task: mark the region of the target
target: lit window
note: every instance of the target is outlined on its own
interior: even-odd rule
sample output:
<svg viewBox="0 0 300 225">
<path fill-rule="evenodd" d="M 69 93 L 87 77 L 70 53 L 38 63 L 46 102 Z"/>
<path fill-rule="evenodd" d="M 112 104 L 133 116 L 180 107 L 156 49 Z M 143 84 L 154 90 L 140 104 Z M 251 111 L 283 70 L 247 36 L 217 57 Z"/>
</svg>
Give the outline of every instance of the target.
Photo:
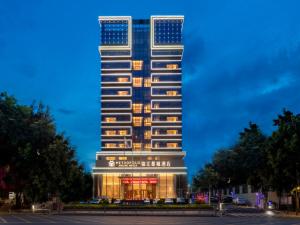
<svg viewBox="0 0 300 225">
<path fill-rule="evenodd" d="M 168 91 L 166 92 L 167 96 L 176 96 L 177 95 L 177 91 Z"/>
<path fill-rule="evenodd" d="M 151 144 L 150 143 L 146 143 L 144 148 L 146 149 L 144 150 L 151 150 Z"/>
<path fill-rule="evenodd" d="M 105 122 L 116 122 L 116 118 L 114 117 L 106 117 L 105 120 Z"/>
<path fill-rule="evenodd" d="M 119 130 L 119 135 L 123 136 L 126 135 L 127 135 L 127 130 Z"/>
<path fill-rule="evenodd" d="M 143 104 L 133 104 L 133 112 L 136 113 L 142 113 Z"/>
<path fill-rule="evenodd" d="M 175 122 L 178 121 L 178 117 L 167 117 L 167 121 L 171 122 Z"/>
<path fill-rule="evenodd" d="M 161 134 L 160 133 L 159 130 L 155 130 L 154 134 L 157 135 Z"/>
<path fill-rule="evenodd" d="M 134 60 L 132 61 L 133 69 L 134 70 L 142 70 L 143 62 L 142 60 Z"/>
<path fill-rule="evenodd" d="M 154 106 L 155 109 L 159 109 L 159 103 L 155 103 Z"/>
<path fill-rule="evenodd" d="M 158 143 L 155 143 L 154 148 L 159 148 L 160 147 Z"/>
<path fill-rule="evenodd" d="M 151 79 L 150 78 L 146 78 L 144 81 L 144 87 L 151 87 Z"/>
<path fill-rule="evenodd" d="M 119 142 L 118 147 L 123 148 L 125 148 L 125 143 L 120 143 Z"/>
<path fill-rule="evenodd" d="M 143 79 L 144 78 L 138 77 L 134 77 L 133 80 L 133 87 L 142 87 Z"/>
<path fill-rule="evenodd" d="M 178 130 L 167 130 L 167 134 L 170 135 L 174 135 L 178 134 Z"/>
<path fill-rule="evenodd" d="M 151 139 L 151 131 L 149 130 L 150 131 L 145 131 L 144 134 L 144 138 L 147 139 Z"/>
<path fill-rule="evenodd" d="M 140 150 L 141 150 L 141 148 L 142 144 L 140 143 L 133 143 L 133 150 L 137 150 L 135 151 Z"/>
<path fill-rule="evenodd" d="M 121 156 L 117 158 L 120 160 L 127 160 L 127 157 L 125 156 Z"/>
<path fill-rule="evenodd" d="M 150 155 L 149 157 L 148 155 L 147 160 L 152 160 L 153 159 Z"/>
<path fill-rule="evenodd" d="M 144 126 L 151 126 L 151 119 L 152 118 L 148 117 L 144 119 Z"/>
<path fill-rule="evenodd" d="M 106 157 L 106 160 L 115 160 L 117 158 L 113 157 Z"/>
<path fill-rule="evenodd" d="M 129 93 L 128 91 L 118 91 L 118 95 L 122 96 L 126 96 L 130 94 Z"/>
<path fill-rule="evenodd" d="M 177 148 L 178 147 L 178 143 L 167 143 L 167 147 L 170 148 Z"/>
<path fill-rule="evenodd" d="M 151 106 L 152 105 L 148 104 L 144 106 L 144 113 L 151 113 Z"/>
<path fill-rule="evenodd" d="M 138 127 L 142 126 L 142 117 L 133 117 L 133 126 Z"/>
<path fill-rule="evenodd" d="M 114 130 L 106 130 L 105 133 L 105 135 L 116 135 L 116 131 Z"/>
<path fill-rule="evenodd" d="M 159 82 L 159 78 L 155 77 L 157 78 L 154 78 L 154 82 Z"/>
<path fill-rule="evenodd" d="M 166 68 L 169 69 L 173 70 L 178 69 L 178 65 L 176 64 L 168 64 L 167 63 Z"/>
<path fill-rule="evenodd" d="M 108 148 L 115 148 L 116 146 L 116 144 L 114 143 L 105 143 L 105 147 Z"/>
<path fill-rule="evenodd" d="M 122 83 L 127 82 L 130 80 L 126 77 L 127 78 L 121 77 L 119 79 L 118 77 L 118 82 Z"/>
</svg>

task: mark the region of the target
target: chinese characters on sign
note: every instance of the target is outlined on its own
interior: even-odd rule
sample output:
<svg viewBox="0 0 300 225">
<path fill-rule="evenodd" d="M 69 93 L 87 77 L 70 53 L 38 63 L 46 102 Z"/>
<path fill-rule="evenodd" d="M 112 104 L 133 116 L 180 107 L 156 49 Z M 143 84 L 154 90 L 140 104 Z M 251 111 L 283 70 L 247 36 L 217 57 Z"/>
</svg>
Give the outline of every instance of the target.
<svg viewBox="0 0 300 225">
<path fill-rule="evenodd" d="M 171 165 L 170 161 L 117 161 L 112 160 L 108 161 L 108 166 L 111 167 L 170 167 Z"/>
</svg>

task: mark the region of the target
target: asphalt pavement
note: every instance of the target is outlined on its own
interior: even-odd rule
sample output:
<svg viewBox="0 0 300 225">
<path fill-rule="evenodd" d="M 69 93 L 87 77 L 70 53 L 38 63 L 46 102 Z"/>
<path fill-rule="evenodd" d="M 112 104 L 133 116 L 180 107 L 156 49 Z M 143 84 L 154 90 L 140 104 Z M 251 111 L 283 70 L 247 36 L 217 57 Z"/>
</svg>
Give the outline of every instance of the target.
<svg viewBox="0 0 300 225">
<path fill-rule="evenodd" d="M 276 217 L 265 214 L 251 214 L 233 214 L 220 217 L 177 217 L 175 216 L 171 217 L 163 216 L 165 217 L 151 216 L 81 216 L 51 215 L 29 214 L 0 214 L 0 224 L 26 224 L 30 223 L 47 225 L 48 224 L 86 224 L 121 225 L 191 225 L 254 225 L 258 224 L 277 225 L 300 225 L 300 218 L 284 218 Z"/>
</svg>

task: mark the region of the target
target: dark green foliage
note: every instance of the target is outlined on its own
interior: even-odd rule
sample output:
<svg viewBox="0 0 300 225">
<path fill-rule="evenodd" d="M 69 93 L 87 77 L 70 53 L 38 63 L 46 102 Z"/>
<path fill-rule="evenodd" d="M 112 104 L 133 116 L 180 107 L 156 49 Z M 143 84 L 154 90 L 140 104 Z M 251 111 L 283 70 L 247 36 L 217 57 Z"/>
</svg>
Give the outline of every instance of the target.
<svg viewBox="0 0 300 225">
<path fill-rule="evenodd" d="M 282 115 L 280 115 L 274 120 L 274 124 L 277 128 L 270 137 L 265 137 L 256 124 L 250 123 L 249 127 L 244 129 L 240 134 L 236 145 L 229 149 L 223 149 L 218 151 L 213 155 L 212 162 L 204 166 L 194 177 L 193 182 L 194 188 L 199 189 L 208 189 L 208 187 L 222 188 L 227 186 L 231 186 L 245 184 L 250 184 L 257 188 L 261 188 L 263 192 L 270 190 L 270 187 L 280 195 L 283 191 L 289 193 L 291 190 L 300 184 L 300 115 L 295 115 L 289 111 L 284 110 Z"/>
<path fill-rule="evenodd" d="M 85 172 L 82 166 L 77 161 L 75 157 L 75 151 L 66 138 L 61 134 L 57 134 L 54 122 L 50 114 L 49 109 L 40 104 L 36 107 L 35 105 L 29 106 L 24 106 L 17 103 L 16 99 L 3 92 L 0 96 L 0 168 L 7 168 L 7 174 L 5 178 L 6 183 L 17 193 L 17 204 L 20 204 L 20 198 L 22 194 L 28 202 L 39 202 L 47 200 L 52 196 L 57 196 L 66 201 L 73 201 L 90 197 L 92 186 L 91 175 Z"/>
</svg>

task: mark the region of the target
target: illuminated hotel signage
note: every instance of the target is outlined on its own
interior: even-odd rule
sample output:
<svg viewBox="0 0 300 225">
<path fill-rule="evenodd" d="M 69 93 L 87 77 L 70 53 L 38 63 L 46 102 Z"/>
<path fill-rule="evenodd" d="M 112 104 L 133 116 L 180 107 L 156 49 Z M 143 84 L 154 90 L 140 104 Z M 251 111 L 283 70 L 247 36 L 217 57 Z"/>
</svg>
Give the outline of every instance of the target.
<svg viewBox="0 0 300 225">
<path fill-rule="evenodd" d="M 108 161 L 108 166 L 111 167 L 169 167 L 171 166 L 171 162 L 169 161 L 126 161 L 118 160 L 120 161 L 115 160 L 112 160 Z"/>
<path fill-rule="evenodd" d="M 126 178 L 121 178 L 121 182 L 124 184 L 156 184 L 158 183 L 158 179 L 157 178 L 149 177 L 124 177 Z"/>
</svg>

